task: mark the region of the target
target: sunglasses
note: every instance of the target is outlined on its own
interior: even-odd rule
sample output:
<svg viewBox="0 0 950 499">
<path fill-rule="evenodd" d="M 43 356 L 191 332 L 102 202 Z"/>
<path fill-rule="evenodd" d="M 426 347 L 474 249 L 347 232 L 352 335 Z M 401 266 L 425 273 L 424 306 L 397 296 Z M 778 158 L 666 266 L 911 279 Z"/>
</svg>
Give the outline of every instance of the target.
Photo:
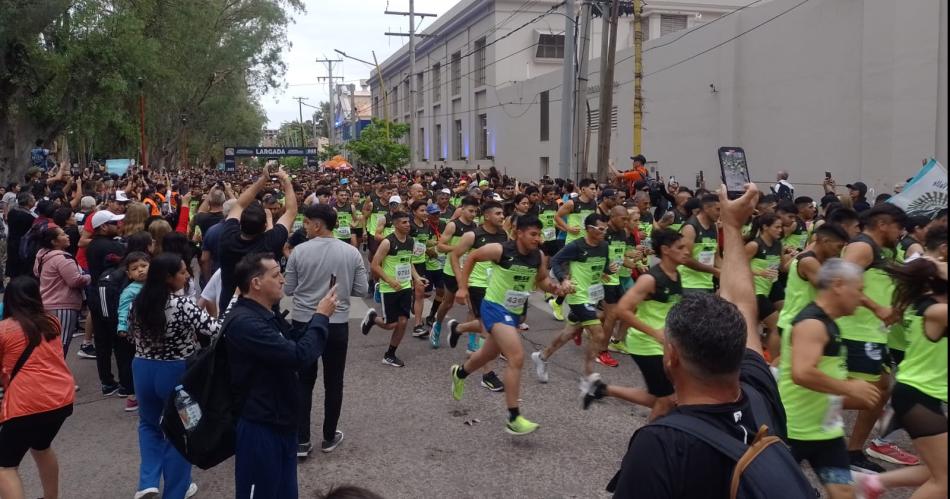
<svg viewBox="0 0 950 499">
<path fill-rule="evenodd" d="M 605 232 L 608 228 L 603 226 L 587 225 L 588 230 L 593 229 L 599 232 Z"/>
</svg>

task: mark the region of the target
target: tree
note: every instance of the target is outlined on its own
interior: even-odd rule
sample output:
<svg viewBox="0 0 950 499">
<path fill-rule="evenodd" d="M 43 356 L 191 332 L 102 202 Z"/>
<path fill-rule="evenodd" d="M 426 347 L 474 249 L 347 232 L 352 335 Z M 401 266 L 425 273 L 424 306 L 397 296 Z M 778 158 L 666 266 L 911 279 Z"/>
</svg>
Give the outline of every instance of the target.
<svg viewBox="0 0 950 499">
<path fill-rule="evenodd" d="M 360 139 L 348 141 L 348 147 L 356 156 L 359 162 L 364 164 L 383 167 L 388 171 L 394 171 L 407 165 L 410 158 L 410 153 L 408 145 L 397 142 L 409 132 L 409 124 L 401 123 L 388 123 L 383 120 L 374 118 L 371 124 L 365 127 L 361 132 Z"/>
</svg>

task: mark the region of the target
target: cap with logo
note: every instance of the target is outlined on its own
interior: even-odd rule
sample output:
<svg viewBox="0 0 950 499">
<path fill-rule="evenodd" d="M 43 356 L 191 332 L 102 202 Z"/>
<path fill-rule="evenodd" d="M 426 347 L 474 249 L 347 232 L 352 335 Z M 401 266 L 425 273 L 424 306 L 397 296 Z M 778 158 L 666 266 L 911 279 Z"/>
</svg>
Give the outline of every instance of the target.
<svg viewBox="0 0 950 499">
<path fill-rule="evenodd" d="M 94 230 L 108 223 L 120 221 L 124 219 L 124 215 L 118 215 L 106 210 L 101 210 L 92 215 L 91 224 Z"/>
</svg>

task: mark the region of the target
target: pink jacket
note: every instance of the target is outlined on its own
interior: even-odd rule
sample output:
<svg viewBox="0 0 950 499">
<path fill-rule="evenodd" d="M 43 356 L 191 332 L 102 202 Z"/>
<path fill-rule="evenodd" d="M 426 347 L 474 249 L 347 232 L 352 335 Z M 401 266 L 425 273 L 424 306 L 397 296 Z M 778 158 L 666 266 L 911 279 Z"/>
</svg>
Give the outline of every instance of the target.
<svg viewBox="0 0 950 499">
<path fill-rule="evenodd" d="M 41 297 L 45 308 L 49 310 L 63 309 L 80 310 L 83 302 L 83 289 L 91 282 L 91 276 L 84 274 L 73 257 L 63 250 L 50 250 L 43 248 L 37 254 L 33 270 L 35 275 L 39 275 Z M 42 268 L 40 276 L 40 267 L 42 263 Z"/>
</svg>

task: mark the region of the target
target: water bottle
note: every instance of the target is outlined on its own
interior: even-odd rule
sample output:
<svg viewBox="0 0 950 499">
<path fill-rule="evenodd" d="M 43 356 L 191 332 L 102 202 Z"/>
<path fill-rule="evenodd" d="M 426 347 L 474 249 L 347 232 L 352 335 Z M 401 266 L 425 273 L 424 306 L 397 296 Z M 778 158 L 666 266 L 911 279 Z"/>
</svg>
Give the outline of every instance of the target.
<svg viewBox="0 0 950 499">
<path fill-rule="evenodd" d="M 179 416 L 186 431 L 194 430 L 198 425 L 202 416 L 201 410 L 197 402 L 192 399 L 188 393 L 184 390 L 182 384 L 175 387 L 175 406 L 178 412 Z"/>
</svg>

